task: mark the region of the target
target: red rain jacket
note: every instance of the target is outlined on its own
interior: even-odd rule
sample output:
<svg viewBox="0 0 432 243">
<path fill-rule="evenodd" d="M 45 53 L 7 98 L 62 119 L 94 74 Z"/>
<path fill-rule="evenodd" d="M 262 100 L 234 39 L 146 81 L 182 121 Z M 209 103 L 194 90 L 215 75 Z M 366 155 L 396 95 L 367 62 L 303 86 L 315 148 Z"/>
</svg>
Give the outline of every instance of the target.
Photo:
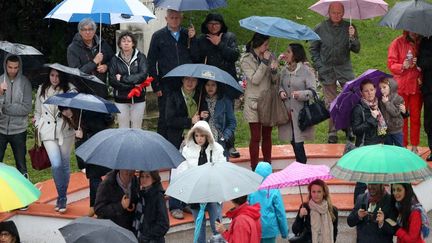
<svg viewBox="0 0 432 243">
<path fill-rule="evenodd" d="M 395 234 L 397 237 L 397 243 L 422 243 L 426 242 L 422 239 L 421 232 L 422 223 L 421 214 L 418 210 L 412 210 L 408 220 L 408 230 L 401 228 L 398 229 Z"/>
<path fill-rule="evenodd" d="M 393 40 L 388 49 L 388 61 L 387 66 L 393 75 L 398 84 L 398 93 L 403 94 L 416 94 L 420 91 L 417 79 L 421 77 L 420 71 L 415 67 L 403 70 L 403 63 L 407 56 L 408 50 L 411 50 L 413 57 L 417 57 L 418 53 L 419 43 L 414 44 L 406 39 L 408 32 L 404 31 L 402 36 L 400 36 Z"/>
<path fill-rule="evenodd" d="M 261 239 L 261 235 L 260 210 L 260 206 L 258 203 L 251 206 L 246 202 L 235 209 L 226 213 L 226 216 L 232 219 L 232 221 L 229 230 L 224 232 L 222 235 L 229 243 L 260 243 Z"/>
</svg>

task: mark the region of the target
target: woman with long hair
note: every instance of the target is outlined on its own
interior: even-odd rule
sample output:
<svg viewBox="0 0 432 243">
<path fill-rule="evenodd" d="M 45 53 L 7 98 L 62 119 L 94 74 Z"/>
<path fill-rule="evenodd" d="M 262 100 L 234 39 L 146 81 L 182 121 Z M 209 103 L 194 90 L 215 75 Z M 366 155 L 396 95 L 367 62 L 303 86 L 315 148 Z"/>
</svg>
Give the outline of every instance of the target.
<svg viewBox="0 0 432 243">
<path fill-rule="evenodd" d="M 39 139 L 39 143 L 43 143 L 51 162 L 52 173 L 58 195 L 54 210 L 63 213 L 66 211 L 67 197 L 67 192 L 70 176 L 70 156 L 74 139 L 75 131 L 63 118 L 60 114 L 59 106 L 44 104 L 45 100 L 54 95 L 72 91 L 76 89 L 66 81 L 61 72 L 51 68 L 49 72 L 49 77 L 38 89 L 35 100 L 35 105 L 34 124 L 38 131 L 37 135 Z"/>
<path fill-rule="evenodd" d="M 309 197 L 309 201 L 304 203 L 301 205 L 295 220 L 292 226 L 292 229 L 296 239 L 290 239 L 290 242 L 314 242 L 331 243 L 336 242 L 338 221 L 338 210 L 332 203 L 328 186 L 324 181 L 318 179 L 313 181 L 308 185 Z"/>
<path fill-rule="evenodd" d="M 250 41 L 246 45 L 246 52 L 242 57 L 240 61 L 242 70 L 244 73 L 247 80 L 247 85 L 244 96 L 245 103 L 243 112 L 245 120 L 249 123 L 251 138 L 250 137 L 249 149 L 251 164 L 251 168 L 254 170 L 258 163 L 259 159 L 259 151 L 260 141 L 264 161 L 271 163 L 271 156 L 272 142 L 271 135 L 272 127 L 263 125 L 260 120 L 258 114 L 258 99 L 269 89 L 271 84 L 275 84 L 277 81 L 277 63 L 276 59 L 269 49 L 269 36 L 255 33 Z"/>
<path fill-rule="evenodd" d="M 299 163 L 306 163 L 307 159 L 304 147 L 304 140 L 313 140 L 314 134 L 314 127 L 312 126 L 303 131 L 300 130 L 298 122 L 299 113 L 304 106 L 304 102 L 314 98 L 313 91 L 315 91 L 315 78 L 309 66 L 303 64 L 307 61 L 305 51 L 302 45 L 297 43 L 290 43 L 284 54 L 284 58 L 287 64 L 284 68 L 283 66 L 280 76 L 280 86 L 279 93 L 280 97 L 284 102 L 287 111 L 291 118 L 287 124 L 279 126 L 279 139 L 283 141 L 290 141 L 293 147 L 296 159 Z"/>
</svg>

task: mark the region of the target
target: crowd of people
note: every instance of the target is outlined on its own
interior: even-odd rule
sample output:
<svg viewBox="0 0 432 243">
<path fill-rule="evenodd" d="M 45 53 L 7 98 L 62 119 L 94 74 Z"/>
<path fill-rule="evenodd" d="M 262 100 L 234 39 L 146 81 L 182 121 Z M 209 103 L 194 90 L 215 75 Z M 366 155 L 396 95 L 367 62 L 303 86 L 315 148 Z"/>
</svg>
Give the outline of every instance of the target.
<svg viewBox="0 0 432 243">
<path fill-rule="evenodd" d="M 259 98 L 273 85 L 277 85 L 278 91 L 274 98 L 282 100 L 290 119 L 287 123 L 279 125 L 279 138 L 292 144 L 297 162 L 306 163 L 308 158 L 303 143 L 314 138 L 314 126 L 300 131 L 298 118 L 305 101 L 312 100 L 319 80 L 327 107 L 338 96 L 338 87 L 355 78 L 350 58 L 351 52 L 357 53 L 361 50 L 359 36 L 356 27 L 342 19 L 344 9 L 342 4 L 336 2 L 329 5 L 329 17 L 314 29 L 321 39 L 312 42 L 310 46 L 312 65 L 308 62 L 306 52 L 301 43 L 290 43 L 279 60 L 269 49 L 270 37 L 256 32 L 246 45 L 246 52 L 241 58 L 235 34 L 229 31 L 221 14 L 213 13 L 207 15 L 198 34 L 192 25 L 187 28 L 182 27 L 182 12 L 167 10 L 165 19 L 168 25 L 153 34 L 147 56 L 137 48 L 137 41 L 134 35 L 127 31 L 120 34 L 117 43 L 119 50 L 116 54 L 107 43 L 96 35 L 96 23 L 90 19 L 83 19 L 78 25 L 78 31 L 67 50 L 68 65 L 107 81 L 113 87 L 113 98 L 120 111 L 117 120 L 120 128 L 141 128 L 146 104 L 146 89 L 142 88 L 140 95 L 129 99 L 128 94 L 149 76 L 153 77 L 152 88 L 158 98 L 159 115 L 157 132 L 178 148 L 186 159 L 173 173 L 178 175 L 191 168 L 211 162 L 222 163 L 240 155 L 233 145 L 237 123 L 233 103 L 240 95 L 227 86 L 214 80 L 199 80 L 193 77 L 163 78 L 169 71 L 180 65 L 190 63 L 204 63 L 218 67 L 238 79 L 235 64 L 238 59 L 247 83 L 244 95 L 243 115 L 249 126 L 250 133 L 249 150 L 251 169 L 265 178 L 271 173 L 272 127 L 260 120 L 258 108 Z M 432 40 L 406 31 L 389 45 L 388 66 L 394 78 L 384 78 L 377 84 L 368 79 L 361 82 L 361 99 L 352 111 L 350 125 L 345 131 L 348 140 L 355 141 L 356 147 L 381 143 L 407 147 L 410 143 L 412 152 L 418 153 L 421 109 L 424 101 L 424 124 L 429 146 L 432 150 Z M 90 185 L 90 205 L 89 216 L 108 219 L 135 233 L 140 242 L 165 242 L 164 237 L 170 227 L 160 175 L 157 171 L 112 170 L 101 166 L 87 164 L 77 157 L 79 168 L 84 169 Z M 62 72 L 51 68 L 47 77 L 37 90 L 33 120 L 40 143 L 44 145 L 50 159 L 52 173 L 58 195 L 54 210 L 63 213 L 67 210 L 67 191 L 70 174 L 70 159 L 72 146 L 78 147 L 96 133 L 113 125 L 113 115 L 44 104 L 45 100 L 54 95 L 69 92 L 85 92 L 105 98 L 109 96 L 107 86 L 92 81 L 76 87 L 67 81 Z M 424 242 L 422 237 L 428 234 L 427 216 L 418 201 L 410 184 L 393 184 L 389 194 L 383 185 L 357 183 L 354 194 L 355 206 L 348 218 L 348 225 L 357 228 L 357 242 L 391 242 L 394 234 L 400 242 Z M 236 207 L 226 214 L 232 221 L 229 230 L 222 223 L 222 202 L 208 203 L 205 209 L 208 213 L 214 239 L 221 236 L 228 242 L 275 242 L 277 235 L 288 238 L 288 228 L 283 201 L 279 190 L 274 189 L 260 191 L 231 200 Z M 32 111 L 32 91 L 30 82 L 22 73 L 22 63 L 19 56 L 9 54 L 4 61 L 5 72 L 0 78 L 0 159 L 3 159 L 7 143 L 11 144 L 17 169 L 28 178 L 25 159 L 28 116 Z M 339 210 L 332 204 L 330 190 L 324 181 L 316 180 L 308 185 L 309 200 L 301 205 L 292 228 L 295 235 L 290 242 L 336 242 Z M 184 219 L 184 212 L 190 211 L 196 221 L 199 209 L 197 204 L 188 205 L 174 198 L 169 198 L 169 212 L 175 219 Z M 3 221 L 0 225 L 0 242 L 19 242 L 19 236 L 14 225 Z M 328 131 L 328 143 L 338 143 L 337 131 L 330 119 Z M 197 242 L 206 242 L 204 219 Z M 262 151 L 264 162 L 259 162 L 260 145 Z M 432 161 L 431 153 L 426 160 Z"/>
</svg>

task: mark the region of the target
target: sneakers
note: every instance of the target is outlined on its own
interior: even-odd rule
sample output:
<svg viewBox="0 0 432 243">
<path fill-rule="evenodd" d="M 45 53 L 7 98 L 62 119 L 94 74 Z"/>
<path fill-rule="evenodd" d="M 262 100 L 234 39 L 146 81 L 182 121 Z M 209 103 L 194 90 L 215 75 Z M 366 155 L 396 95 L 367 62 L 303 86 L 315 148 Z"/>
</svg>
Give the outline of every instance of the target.
<svg viewBox="0 0 432 243">
<path fill-rule="evenodd" d="M 171 214 L 174 218 L 179 219 L 184 219 L 184 215 L 182 210 L 178 209 L 173 209 L 172 211 L 171 209 Z"/>
<path fill-rule="evenodd" d="M 334 144 L 338 143 L 338 137 L 335 135 L 329 135 L 328 138 L 328 143 L 330 144 Z"/>
<path fill-rule="evenodd" d="M 233 158 L 238 158 L 240 157 L 240 153 L 233 147 L 228 150 L 229 154 L 230 157 Z"/>
<path fill-rule="evenodd" d="M 55 206 L 54 210 L 60 213 L 64 213 L 66 212 L 67 198 L 60 198 L 58 200 L 57 198 L 56 208 Z"/>
</svg>

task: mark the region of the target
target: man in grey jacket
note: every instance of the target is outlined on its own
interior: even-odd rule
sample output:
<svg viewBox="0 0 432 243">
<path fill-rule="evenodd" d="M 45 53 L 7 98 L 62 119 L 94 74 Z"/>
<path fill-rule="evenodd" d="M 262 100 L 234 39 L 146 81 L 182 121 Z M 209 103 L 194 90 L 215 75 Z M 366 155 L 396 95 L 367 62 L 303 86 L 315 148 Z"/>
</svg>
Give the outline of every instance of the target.
<svg viewBox="0 0 432 243">
<path fill-rule="evenodd" d="M 18 55 L 8 55 L 5 60 L 4 67 L 5 73 L 0 78 L 0 161 L 3 161 L 5 151 L 8 143 L 10 143 L 13 153 L 17 169 L 26 177 L 28 178 L 25 156 L 26 154 L 26 140 L 28 120 L 28 115 L 32 109 L 32 92 L 31 85 L 27 78 L 22 73 L 22 62 Z"/>
<path fill-rule="evenodd" d="M 319 79 L 322 85 L 325 101 L 328 108 L 330 104 L 337 96 L 337 82 L 342 86 L 347 82 L 355 78 L 350 58 L 350 52 L 359 53 L 360 49 L 360 44 L 355 27 L 349 23 L 343 20 L 344 10 L 344 6 L 339 2 L 334 2 L 329 5 L 329 12 L 328 10 L 329 19 L 322 22 L 315 27 L 315 32 L 320 36 L 321 40 L 311 42 L 310 50 L 315 69 L 318 71 Z M 328 143 L 337 143 L 337 132 L 331 119 L 329 120 Z M 349 131 L 348 138 L 353 139 Z"/>
</svg>

